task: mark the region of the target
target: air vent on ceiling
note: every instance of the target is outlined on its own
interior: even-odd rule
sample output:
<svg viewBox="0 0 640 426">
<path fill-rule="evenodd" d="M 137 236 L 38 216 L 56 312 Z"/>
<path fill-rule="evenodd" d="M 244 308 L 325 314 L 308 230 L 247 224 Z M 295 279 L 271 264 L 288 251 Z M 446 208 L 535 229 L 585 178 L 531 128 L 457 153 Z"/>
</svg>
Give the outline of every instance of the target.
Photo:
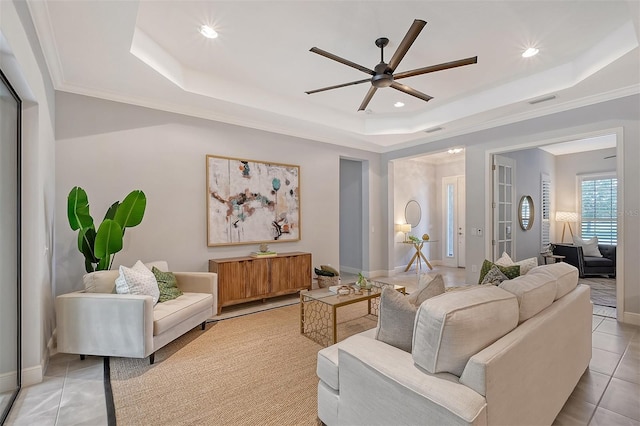
<svg viewBox="0 0 640 426">
<path fill-rule="evenodd" d="M 441 127 L 436 127 L 429 129 L 425 130 L 425 133 L 431 133 L 436 132 L 444 129 Z"/>
<path fill-rule="evenodd" d="M 532 105 L 556 99 L 556 95 L 552 95 L 544 97 L 529 101 L 528 103 Z"/>
</svg>

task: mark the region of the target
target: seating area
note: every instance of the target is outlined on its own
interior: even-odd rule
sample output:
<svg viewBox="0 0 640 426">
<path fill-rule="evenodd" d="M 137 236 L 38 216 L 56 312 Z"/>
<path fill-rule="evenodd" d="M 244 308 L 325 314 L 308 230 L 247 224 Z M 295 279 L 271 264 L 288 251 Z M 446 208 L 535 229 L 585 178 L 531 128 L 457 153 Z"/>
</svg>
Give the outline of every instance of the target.
<svg viewBox="0 0 640 426">
<path fill-rule="evenodd" d="M 597 256 L 585 254 L 584 248 L 578 245 L 560 244 L 554 244 L 553 250 L 553 254 L 564 256 L 564 262 L 568 263 L 578 269 L 580 278 L 591 276 L 605 275 L 614 278 L 616 275 L 616 246 L 612 245 L 598 244 L 597 249 L 600 256 Z"/>
<path fill-rule="evenodd" d="M 577 285 L 578 275 L 577 269 L 565 263 L 535 267 L 526 274 L 500 284 L 472 286 L 430 297 L 417 308 L 414 330 L 404 345 L 383 336 L 383 326 L 397 331 L 411 329 L 413 318 L 401 314 L 392 302 L 393 290 L 383 291 L 378 327 L 351 337 L 318 352 L 318 415 L 325 424 L 396 424 L 539 425 L 552 424 L 591 361 L 591 305 L 588 286 Z M 371 402 L 365 395 L 387 395 Z M 382 320 L 391 316 L 391 324 Z"/>
<path fill-rule="evenodd" d="M 116 282 L 121 274 L 118 270 L 92 272 L 84 276 L 84 290 L 61 295 L 56 298 L 57 340 L 57 348 L 58 352 L 71 354 L 142 358 L 149 357 L 150 364 L 154 364 L 154 352 L 199 325 L 204 331 L 207 319 L 213 316 L 217 306 L 217 275 L 213 273 L 197 272 L 173 272 L 179 293 L 175 298 L 158 303 L 158 297 L 144 291 L 128 291 L 124 294 L 116 291 Z M 151 269 L 166 273 L 170 270 L 167 261 L 158 261 L 145 264 L 141 269 L 146 268 L 153 284 L 154 279 Z M 158 284 L 154 288 L 158 292 Z"/>
</svg>

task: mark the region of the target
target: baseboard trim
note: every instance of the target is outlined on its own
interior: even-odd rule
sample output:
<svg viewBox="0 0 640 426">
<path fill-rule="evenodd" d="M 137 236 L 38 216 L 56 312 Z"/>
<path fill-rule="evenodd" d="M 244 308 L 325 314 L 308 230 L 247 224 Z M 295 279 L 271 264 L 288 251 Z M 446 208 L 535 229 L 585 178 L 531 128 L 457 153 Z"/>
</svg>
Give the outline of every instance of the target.
<svg viewBox="0 0 640 426">
<path fill-rule="evenodd" d="M 635 325 L 640 326 L 640 314 L 627 312 L 623 312 L 622 317 L 622 321 L 623 323 Z"/>
<path fill-rule="evenodd" d="M 24 387 L 40 383 L 43 381 L 44 374 L 44 369 L 42 365 L 26 368 L 22 370 L 22 386 Z"/>
</svg>

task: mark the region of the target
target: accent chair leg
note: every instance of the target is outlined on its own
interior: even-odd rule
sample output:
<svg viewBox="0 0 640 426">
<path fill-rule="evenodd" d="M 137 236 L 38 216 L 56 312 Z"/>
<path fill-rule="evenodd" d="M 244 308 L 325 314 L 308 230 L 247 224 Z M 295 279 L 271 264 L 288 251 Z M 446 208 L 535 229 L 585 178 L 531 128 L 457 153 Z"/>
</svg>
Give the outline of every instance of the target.
<svg viewBox="0 0 640 426">
<path fill-rule="evenodd" d="M 81 360 L 85 360 L 86 356 L 82 354 L 81 353 L 80 358 Z"/>
<path fill-rule="evenodd" d="M 203 321 L 201 324 L 201 330 L 205 330 L 206 328 L 206 321 Z"/>
<path fill-rule="evenodd" d="M 155 353 L 151 353 L 149 357 L 150 365 L 153 365 L 155 360 Z"/>
</svg>

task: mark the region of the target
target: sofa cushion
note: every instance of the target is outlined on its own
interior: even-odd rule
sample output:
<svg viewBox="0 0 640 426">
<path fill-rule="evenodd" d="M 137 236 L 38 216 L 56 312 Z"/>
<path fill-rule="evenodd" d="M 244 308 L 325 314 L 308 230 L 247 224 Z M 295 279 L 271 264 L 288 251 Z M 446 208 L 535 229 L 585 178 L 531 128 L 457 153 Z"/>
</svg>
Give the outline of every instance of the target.
<svg viewBox="0 0 640 426">
<path fill-rule="evenodd" d="M 184 293 L 177 287 L 177 281 L 176 277 L 173 273 L 169 272 L 163 272 L 153 265 L 152 272 L 157 280 L 159 291 L 159 297 L 158 302 L 160 303 L 177 298 Z"/>
<path fill-rule="evenodd" d="M 518 323 L 518 305 L 516 297 L 512 294 L 495 286 L 475 286 L 468 289 L 445 293 L 427 300 L 419 308 L 416 316 L 412 352 L 415 364 L 431 373 L 448 372 L 460 377 L 469 358 L 515 328 Z"/>
<path fill-rule="evenodd" d="M 183 322 L 197 313 L 211 308 L 213 303 L 213 298 L 212 294 L 206 293 L 190 293 L 186 292 L 178 298 L 156 305 L 153 310 L 153 316 L 154 320 L 153 327 L 153 335 L 156 336 L 170 329 L 176 325 Z"/>
<path fill-rule="evenodd" d="M 510 279 L 514 278 L 520 275 L 520 266 L 516 265 L 506 266 L 496 265 L 500 270 L 503 273 Z M 485 276 L 495 264 L 495 263 L 485 259 L 481 268 L 480 275 L 478 282 L 478 284 L 481 284 Z"/>
<path fill-rule="evenodd" d="M 121 265 L 119 268 L 119 275 L 116 279 L 116 290 L 118 294 L 126 294 L 147 295 L 152 297 L 154 305 L 157 303 L 159 296 L 159 290 L 156 278 L 152 272 L 139 260 L 130 268 Z"/>
<path fill-rule="evenodd" d="M 316 372 L 321 381 L 328 385 L 333 389 L 337 391 L 339 390 L 339 375 L 338 362 L 339 358 L 338 354 L 338 350 L 342 347 L 349 344 L 349 338 L 346 339 L 335 344 L 322 349 L 318 351 L 317 364 L 317 368 Z M 358 334 L 364 336 L 371 338 L 375 338 L 376 329 L 370 329 Z"/>
<path fill-rule="evenodd" d="M 503 266 L 512 266 L 516 265 L 520 266 L 519 275 L 524 275 L 528 273 L 532 269 L 538 265 L 538 257 L 533 257 L 529 258 L 516 262 L 512 260 L 508 253 L 503 252 L 502 256 L 497 260 L 495 262 L 496 265 Z"/>
<path fill-rule="evenodd" d="M 556 293 L 554 301 L 562 297 L 572 291 L 577 286 L 578 282 L 579 272 L 577 268 L 565 262 L 559 262 L 552 264 L 539 266 L 533 269 L 530 273 L 535 274 L 547 274 L 556 281 Z"/>
<path fill-rule="evenodd" d="M 501 288 L 515 295 L 517 299 L 519 307 L 519 322 L 522 322 L 532 317 L 552 304 L 556 295 L 556 279 L 553 275 L 538 271 L 524 275 L 511 280 L 503 281 L 500 285 Z"/>
<path fill-rule="evenodd" d="M 598 257 L 603 257 L 599 250 L 598 245 L 598 237 L 596 236 L 590 239 L 586 240 L 582 239 L 583 238 L 576 236 L 572 237 L 574 245 L 582 247 L 583 252 L 583 256 Z"/>
<path fill-rule="evenodd" d="M 86 293 L 115 293 L 115 281 L 119 274 L 119 270 L 106 270 L 104 271 L 97 271 L 86 274 L 83 277 L 83 282 Z"/>
</svg>

